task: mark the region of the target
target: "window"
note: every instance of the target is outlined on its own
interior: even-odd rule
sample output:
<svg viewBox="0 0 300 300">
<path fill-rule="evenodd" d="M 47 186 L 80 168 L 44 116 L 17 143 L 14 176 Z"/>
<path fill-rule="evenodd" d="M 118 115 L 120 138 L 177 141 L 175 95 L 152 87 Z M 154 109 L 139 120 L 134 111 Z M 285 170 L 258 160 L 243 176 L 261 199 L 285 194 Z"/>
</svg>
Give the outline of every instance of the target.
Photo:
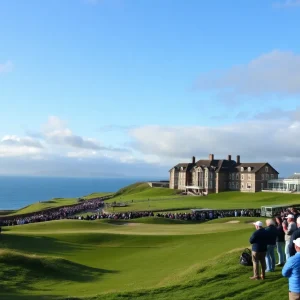
<svg viewBox="0 0 300 300">
<path fill-rule="evenodd" d="M 248 174 L 248 180 L 251 180 L 251 174 Z"/>
<path fill-rule="evenodd" d="M 212 188 L 212 181 L 209 181 L 209 188 Z"/>
<path fill-rule="evenodd" d="M 274 174 L 271 174 L 271 179 L 274 179 Z"/>
<path fill-rule="evenodd" d="M 232 177 L 230 172 L 229 175 L 229 179 L 233 178 Z"/>
<path fill-rule="evenodd" d="M 264 174 L 261 174 L 261 179 L 264 180 Z"/>
<path fill-rule="evenodd" d="M 211 171 L 210 173 L 210 177 L 212 180 L 213 176 L 213 173 Z"/>
<path fill-rule="evenodd" d="M 208 172 L 206 170 L 205 175 L 206 179 L 208 176 Z"/>
<path fill-rule="evenodd" d="M 244 171 L 244 167 L 241 167 L 241 171 Z"/>
<path fill-rule="evenodd" d="M 269 173 L 268 172 L 268 166 L 265 167 L 265 172 Z"/>
<path fill-rule="evenodd" d="M 244 180 L 244 175 L 242 173 L 241 178 L 241 180 Z"/>
<path fill-rule="evenodd" d="M 266 174 L 266 180 L 269 180 L 269 174 Z"/>
<path fill-rule="evenodd" d="M 251 183 L 247 183 L 247 188 L 250 189 L 251 189 L 252 186 Z"/>
<path fill-rule="evenodd" d="M 248 167 L 248 172 L 251 172 L 251 167 Z"/>
<path fill-rule="evenodd" d="M 237 181 L 236 185 L 236 189 L 239 189 L 239 183 Z"/>
<path fill-rule="evenodd" d="M 239 180 L 239 175 L 240 174 L 236 173 L 236 180 Z"/>
</svg>

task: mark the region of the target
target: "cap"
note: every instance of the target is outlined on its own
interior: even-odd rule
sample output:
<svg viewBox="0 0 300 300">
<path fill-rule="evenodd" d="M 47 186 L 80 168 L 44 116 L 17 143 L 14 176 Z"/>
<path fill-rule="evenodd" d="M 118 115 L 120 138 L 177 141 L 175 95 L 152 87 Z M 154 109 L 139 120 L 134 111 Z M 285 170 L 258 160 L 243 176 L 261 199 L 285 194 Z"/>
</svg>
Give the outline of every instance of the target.
<svg viewBox="0 0 300 300">
<path fill-rule="evenodd" d="M 286 218 L 290 218 L 294 219 L 294 215 L 293 214 L 289 214 Z"/>
<path fill-rule="evenodd" d="M 261 227 L 263 226 L 263 223 L 260 221 L 256 221 L 258 222 L 253 223 L 253 225 Z"/>
<path fill-rule="evenodd" d="M 297 247 L 300 247 L 300 238 L 298 238 L 292 242 L 294 243 Z"/>
</svg>

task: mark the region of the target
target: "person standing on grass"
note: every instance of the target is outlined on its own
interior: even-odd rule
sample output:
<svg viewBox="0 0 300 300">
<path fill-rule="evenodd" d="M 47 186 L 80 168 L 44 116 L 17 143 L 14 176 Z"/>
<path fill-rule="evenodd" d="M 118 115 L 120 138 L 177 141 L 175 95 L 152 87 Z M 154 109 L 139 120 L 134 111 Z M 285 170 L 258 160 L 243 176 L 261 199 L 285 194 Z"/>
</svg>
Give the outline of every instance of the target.
<svg viewBox="0 0 300 300">
<path fill-rule="evenodd" d="M 296 253 L 296 252 L 293 241 L 297 239 L 298 238 L 300 238 L 300 217 L 298 217 L 296 221 L 297 225 L 297 230 L 295 230 L 291 236 L 289 246 L 289 251 L 290 257 L 295 255 Z"/>
<path fill-rule="evenodd" d="M 276 220 L 277 228 L 278 233 L 276 241 L 276 246 L 279 260 L 277 266 L 283 266 L 285 262 L 285 256 L 284 252 L 285 242 L 285 234 L 283 230 L 281 217 L 276 217 L 275 220 Z"/>
<path fill-rule="evenodd" d="M 289 259 L 284 266 L 282 270 L 282 274 L 283 276 L 288 278 L 289 280 L 289 300 L 300 300 L 300 237 L 293 241 L 293 242 L 296 253 L 295 255 L 289 258 Z"/>
<path fill-rule="evenodd" d="M 267 218 L 266 223 L 267 226 L 265 230 L 267 231 L 268 235 L 268 240 L 266 258 L 266 272 L 274 272 L 275 270 L 275 253 L 276 241 L 278 234 L 277 228 L 275 227 L 275 223 L 272 219 L 268 219 Z"/>
<path fill-rule="evenodd" d="M 293 214 L 289 214 L 287 217 L 287 223 L 283 222 L 283 229 L 285 233 L 285 247 L 286 261 L 288 260 L 290 256 L 289 249 L 289 245 L 291 237 L 291 236 L 297 228 L 296 224 L 294 221 L 294 216 Z"/>
<path fill-rule="evenodd" d="M 249 240 L 252 245 L 252 250 L 253 272 L 253 276 L 249 279 L 254 280 L 265 279 L 266 261 L 267 243 L 268 245 L 269 236 L 268 232 L 263 228 L 263 223 L 260 221 L 258 221 L 254 223 L 256 230 L 252 235 Z M 261 266 L 261 276 L 259 276 L 259 263 Z"/>
</svg>

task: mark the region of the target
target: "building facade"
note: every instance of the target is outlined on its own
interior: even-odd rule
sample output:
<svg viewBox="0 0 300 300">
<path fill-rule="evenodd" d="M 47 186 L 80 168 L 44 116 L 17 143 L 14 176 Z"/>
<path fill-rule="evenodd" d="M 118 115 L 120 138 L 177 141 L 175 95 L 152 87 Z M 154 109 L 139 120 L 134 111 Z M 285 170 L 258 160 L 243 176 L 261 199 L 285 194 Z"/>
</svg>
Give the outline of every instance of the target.
<svg viewBox="0 0 300 300">
<path fill-rule="evenodd" d="M 170 188 L 184 190 L 193 194 L 199 194 L 218 193 L 224 191 L 228 191 L 232 190 L 246 192 L 257 192 L 267 188 L 269 179 L 270 180 L 278 179 L 278 172 L 268 163 L 241 163 L 240 156 L 237 156 L 236 160 L 232 160 L 231 155 L 228 155 L 227 159 L 215 159 L 214 154 L 210 154 L 207 160 L 200 160 L 196 161 L 195 156 L 190 163 L 179 163 L 170 170 Z"/>
</svg>

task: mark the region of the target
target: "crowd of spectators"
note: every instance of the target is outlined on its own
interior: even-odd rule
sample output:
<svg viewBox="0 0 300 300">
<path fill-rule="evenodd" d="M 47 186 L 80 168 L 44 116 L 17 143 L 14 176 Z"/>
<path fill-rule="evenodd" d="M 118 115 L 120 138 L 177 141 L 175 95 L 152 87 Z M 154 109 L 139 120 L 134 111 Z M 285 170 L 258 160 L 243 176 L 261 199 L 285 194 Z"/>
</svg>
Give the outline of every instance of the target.
<svg viewBox="0 0 300 300">
<path fill-rule="evenodd" d="M 200 221 L 211 220 L 219 218 L 232 217 L 260 217 L 260 210 L 258 209 L 249 209 L 245 210 L 213 210 L 197 211 L 189 213 L 185 212 L 185 213 L 168 212 L 164 213 L 159 213 L 155 216 L 159 217 L 172 219 L 185 220 Z"/>
<path fill-rule="evenodd" d="M 154 213 L 149 211 L 144 211 L 146 212 L 134 212 L 114 213 L 97 213 L 89 215 L 76 216 L 72 219 L 87 220 L 105 219 L 118 220 L 128 220 L 146 217 L 154 217 Z"/>
<path fill-rule="evenodd" d="M 94 211 L 103 207 L 104 203 L 103 198 L 90 199 L 92 200 L 82 201 L 75 205 L 62 207 L 55 209 L 47 210 L 29 215 L 25 216 L 19 216 L 13 217 L 6 219 L 0 220 L 0 225 L 3 226 L 21 225 L 26 224 L 40 222 L 55 220 L 71 218 L 73 216 L 81 212 L 90 210 Z"/>
</svg>

